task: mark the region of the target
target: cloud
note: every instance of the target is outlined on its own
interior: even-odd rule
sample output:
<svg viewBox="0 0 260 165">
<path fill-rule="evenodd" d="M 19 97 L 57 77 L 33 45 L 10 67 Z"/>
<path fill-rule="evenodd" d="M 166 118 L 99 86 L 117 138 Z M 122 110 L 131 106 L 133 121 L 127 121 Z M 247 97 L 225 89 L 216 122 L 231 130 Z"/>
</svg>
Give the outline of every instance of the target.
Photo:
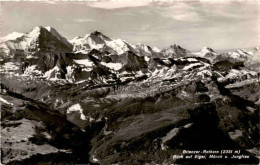
<svg viewBox="0 0 260 165">
<path fill-rule="evenodd" d="M 209 7 L 204 6 L 203 8 L 208 14 L 213 16 L 220 17 L 228 19 L 232 19 L 241 20 L 246 19 L 246 20 L 259 18 L 258 17 L 258 4 L 250 2 L 225 2 L 225 3 L 210 5 L 207 6 Z"/>
<path fill-rule="evenodd" d="M 73 21 L 78 23 L 91 22 L 96 22 L 96 20 L 87 18 L 80 18 L 76 19 L 73 19 Z"/>
<path fill-rule="evenodd" d="M 201 19 L 198 13 L 194 12 L 188 12 L 190 13 L 181 11 L 176 11 L 174 14 L 170 13 L 166 13 L 166 17 L 172 18 L 172 19 L 180 21 L 184 21 L 195 22 L 202 20 Z"/>
<path fill-rule="evenodd" d="M 129 0 L 123 0 L 121 1 L 107 1 L 95 2 L 91 2 L 87 3 L 87 7 L 88 6 L 95 8 L 99 8 L 111 10 L 112 9 L 126 8 L 139 7 L 146 6 L 150 4 L 148 1 L 136 0 L 131 1 Z"/>
<path fill-rule="evenodd" d="M 150 25 L 146 24 L 147 25 L 142 25 L 140 28 L 140 30 L 144 31 L 145 30 L 149 29 L 150 27 Z"/>
<path fill-rule="evenodd" d="M 57 4 L 58 1 L 54 0 L 56 1 L 52 0 L 43 0 L 45 1 L 39 1 L 42 3 L 49 4 L 53 5 L 51 4 Z"/>
<path fill-rule="evenodd" d="M 159 2 L 153 3 L 153 7 L 158 14 L 162 17 L 179 21 L 194 22 L 198 22 L 207 21 L 211 22 L 217 19 L 221 22 L 224 21 L 232 21 L 236 20 L 240 21 L 243 20 L 256 19 L 258 14 L 258 8 L 259 4 L 252 2 L 241 2 L 223 1 L 219 2 L 211 1 L 204 1 L 193 3 L 195 2 L 183 2 L 185 1 L 179 2 L 177 1 L 173 2 L 167 1 L 165 2 Z"/>
<path fill-rule="evenodd" d="M 166 2 L 162 3 L 156 3 L 156 5 L 154 7 L 157 13 L 161 16 L 165 18 L 168 18 L 173 19 L 178 21 L 197 22 L 202 20 L 202 18 L 199 12 L 197 12 L 197 8 L 196 8 L 190 4 L 192 3 L 178 2 Z"/>
</svg>

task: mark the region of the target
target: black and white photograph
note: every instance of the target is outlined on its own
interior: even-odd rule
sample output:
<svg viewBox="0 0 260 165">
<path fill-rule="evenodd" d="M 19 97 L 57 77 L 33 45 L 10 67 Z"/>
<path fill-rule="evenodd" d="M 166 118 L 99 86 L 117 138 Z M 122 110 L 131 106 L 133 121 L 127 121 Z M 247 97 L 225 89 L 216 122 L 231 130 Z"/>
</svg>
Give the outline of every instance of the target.
<svg viewBox="0 0 260 165">
<path fill-rule="evenodd" d="M 260 158 L 259 114 L 260 108 L 260 1 L 254 0 L 221 1 L 213 0 L 192 1 L 186 0 L 74 0 L 10 1 L 0 0 L 0 86 L 1 164 L 6 165 L 176 165 L 238 164 L 258 165 Z"/>
</svg>

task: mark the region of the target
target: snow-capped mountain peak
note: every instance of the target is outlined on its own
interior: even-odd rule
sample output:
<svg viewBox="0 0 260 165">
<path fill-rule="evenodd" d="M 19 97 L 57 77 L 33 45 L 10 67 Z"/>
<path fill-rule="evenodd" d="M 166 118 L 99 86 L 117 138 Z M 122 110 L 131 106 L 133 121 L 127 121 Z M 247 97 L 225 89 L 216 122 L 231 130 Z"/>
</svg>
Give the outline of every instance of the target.
<svg viewBox="0 0 260 165">
<path fill-rule="evenodd" d="M 96 30 L 90 33 L 90 35 L 100 36 L 98 37 L 103 36 L 105 35 L 100 32 L 101 31 Z"/>
<path fill-rule="evenodd" d="M 24 40 L 23 43 L 23 49 L 26 49 L 26 47 L 34 45 L 34 48 L 36 48 L 38 43 L 35 42 L 40 40 L 39 39 L 40 35 L 44 37 L 44 39 L 48 39 L 50 36 L 51 38 L 53 37 L 60 41 L 61 43 L 65 44 L 68 48 L 72 48 L 72 46 L 67 40 L 67 39 L 62 36 L 53 28 L 49 26 L 45 27 L 41 26 L 36 26 L 26 35 Z"/>
<path fill-rule="evenodd" d="M 249 54 L 246 50 L 242 49 L 238 49 L 237 52 L 240 54 L 248 55 Z"/>
<path fill-rule="evenodd" d="M 76 39 L 80 39 L 84 38 L 80 36 L 76 36 L 76 37 L 69 41 L 78 40 Z"/>
<path fill-rule="evenodd" d="M 161 52 L 165 55 L 163 56 L 170 57 L 184 57 L 187 53 L 191 53 L 189 51 L 185 49 L 178 45 L 174 44 L 172 45 L 169 46 L 171 47 L 162 50 Z"/>
<path fill-rule="evenodd" d="M 43 51 L 50 51 L 57 52 L 58 50 L 66 52 L 71 52 L 72 46 L 66 39 L 66 38 L 62 37 L 54 28 L 50 27 L 36 26 L 29 32 L 24 34 L 15 32 L 10 34 L 5 37 L 1 38 L 0 47 L 0 49 L 1 53 L 7 56 L 11 56 L 16 55 L 18 51 L 20 55 L 24 53 L 27 55 L 31 55 L 36 53 L 42 50 Z"/>
<path fill-rule="evenodd" d="M 170 44 L 170 48 L 181 48 L 179 45 L 175 44 L 171 45 Z"/>
<path fill-rule="evenodd" d="M 202 53 L 208 53 L 213 52 L 215 51 L 211 48 L 207 47 L 203 47 L 200 51 Z"/>
<path fill-rule="evenodd" d="M 105 35 L 100 32 L 96 30 L 96 31 L 90 33 L 85 36 L 85 38 L 88 37 L 94 38 L 97 37 L 103 40 L 104 41 L 109 41 L 113 40 L 111 39 Z"/>
<path fill-rule="evenodd" d="M 47 29 L 50 33 L 52 31 L 56 31 L 57 32 L 54 28 L 50 26 L 46 26 L 45 29 Z"/>
<path fill-rule="evenodd" d="M 229 56 L 235 59 L 238 58 L 242 58 L 240 59 L 245 58 L 249 58 L 247 57 L 251 56 L 251 54 L 245 50 L 243 49 L 239 49 L 237 50 L 232 52 L 228 52 L 228 55 L 231 55 Z"/>
<path fill-rule="evenodd" d="M 160 49 L 156 47 L 151 48 L 154 49 L 152 50 L 158 53 L 161 52 L 161 49 Z"/>
<path fill-rule="evenodd" d="M 74 39 L 70 40 L 70 43 L 74 46 L 73 50 L 75 51 L 73 52 L 87 53 L 94 49 L 101 51 L 107 51 L 111 53 L 124 54 L 126 51 L 133 50 L 132 46 L 128 43 L 125 41 L 121 39 L 112 39 L 110 38 L 98 31 L 95 31 L 88 34 L 86 34 L 83 38 L 81 37 L 75 37 Z"/>
<path fill-rule="evenodd" d="M 67 45 L 69 47 L 71 47 L 71 45 L 66 38 L 65 38 L 58 33 L 53 27 L 48 26 L 44 28 L 47 30 L 55 36 L 61 41 Z"/>
<path fill-rule="evenodd" d="M 212 61 L 218 54 L 219 53 L 213 52 L 215 51 L 211 48 L 207 47 L 203 47 L 199 52 L 195 52 L 191 54 L 198 57 L 200 57 L 205 58 Z"/>
<path fill-rule="evenodd" d="M 41 32 L 41 29 L 44 27 L 38 26 L 34 28 L 28 33 L 27 37 L 30 38 L 38 38 Z"/>
<path fill-rule="evenodd" d="M 13 32 L 9 34 L 1 38 L 0 37 L 0 42 L 4 42 L 10 40 L 14 40 L 23 36 L 24 35 L 26 34 L 18 32 L 17 32 Z"/>
<path fill-rule="evenodd" d="M 83 38 L 84 37 L 78 36 L 68 41 L 73 45 L 76 44 L 78 45 L 82 43 L 83 41 L 82 42 Z"/>
</svg>

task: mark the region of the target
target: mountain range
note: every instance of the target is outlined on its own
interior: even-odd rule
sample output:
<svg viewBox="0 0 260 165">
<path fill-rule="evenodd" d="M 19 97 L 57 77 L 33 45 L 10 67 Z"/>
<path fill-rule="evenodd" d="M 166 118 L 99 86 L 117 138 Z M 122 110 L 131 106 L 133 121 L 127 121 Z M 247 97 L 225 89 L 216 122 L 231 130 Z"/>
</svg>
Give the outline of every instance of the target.
<svg viewBox="0 0 260 165">
<path fill-rule="evenodd" d="M 198 52 L 192 52 L 178 45 L 174 44 L 163 50 L 143 44 L 133 44 L 121 39 L 112 39 L 98 31 L 91 32 L 83 37 L 78 36 L 69 41 L 58 33 L 54 28 L 38 26 L 27 33 L 14 32 L 0 39 L 1 109 L 1 151 L 1 160 L 3 164 L 23 163 L 52 163 L 65 164 L 82 163 L 105 164 L 131 164 L 209 163 L 259 163 L 259 121 L 260 99 L 260 48 L 256 47 L 249 51 L 241 49 L 235 51 L 219 53 L 208 47 L 204 47 Z M 198 160 L 172 159 L 173 155 L 181 154 L 184 149 L 199 150 L 209 149 L 218 150 L 232 150 L 239 149 L 244 155 L 248 155 L 251 159 L 214 159 Z"/>
</svg>

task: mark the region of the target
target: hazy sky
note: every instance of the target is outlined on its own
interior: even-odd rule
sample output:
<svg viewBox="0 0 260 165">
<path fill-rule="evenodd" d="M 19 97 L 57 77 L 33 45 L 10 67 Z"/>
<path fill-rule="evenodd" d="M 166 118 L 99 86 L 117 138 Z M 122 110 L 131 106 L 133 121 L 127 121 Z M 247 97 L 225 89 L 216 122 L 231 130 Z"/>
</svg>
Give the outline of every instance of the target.
<svg viewBox="0 0 260 165">
<path fill-rule="evenodd" d="M 207 46 L 216 49 L 245 48 L 260 45 L 259 36 L 259 5 L 257 1 L 228 1 L 230 2 L 204 1 L 199 2 L 193 1 L 188 2 L 186 1 L 155 1 L 151 2 L 147 1 L 87 2 L 64 2 L 47 1 L 43 2 L 0 2 L 0 6 L 1 36 L 4 36 L 14 31 L 26 33 L 36 26 L 52 26 L 61 34 L 65 37 L 70 40 L 78 35 L 83 36 L 95 30 L 101 31 L 104 34 L 114 39 L 121 38 L 133 44 L 142 43 L 163 48 L 173 44 L 178 44 L 189 50 L 197 50 L 204 46 Z"/>
</svg>

